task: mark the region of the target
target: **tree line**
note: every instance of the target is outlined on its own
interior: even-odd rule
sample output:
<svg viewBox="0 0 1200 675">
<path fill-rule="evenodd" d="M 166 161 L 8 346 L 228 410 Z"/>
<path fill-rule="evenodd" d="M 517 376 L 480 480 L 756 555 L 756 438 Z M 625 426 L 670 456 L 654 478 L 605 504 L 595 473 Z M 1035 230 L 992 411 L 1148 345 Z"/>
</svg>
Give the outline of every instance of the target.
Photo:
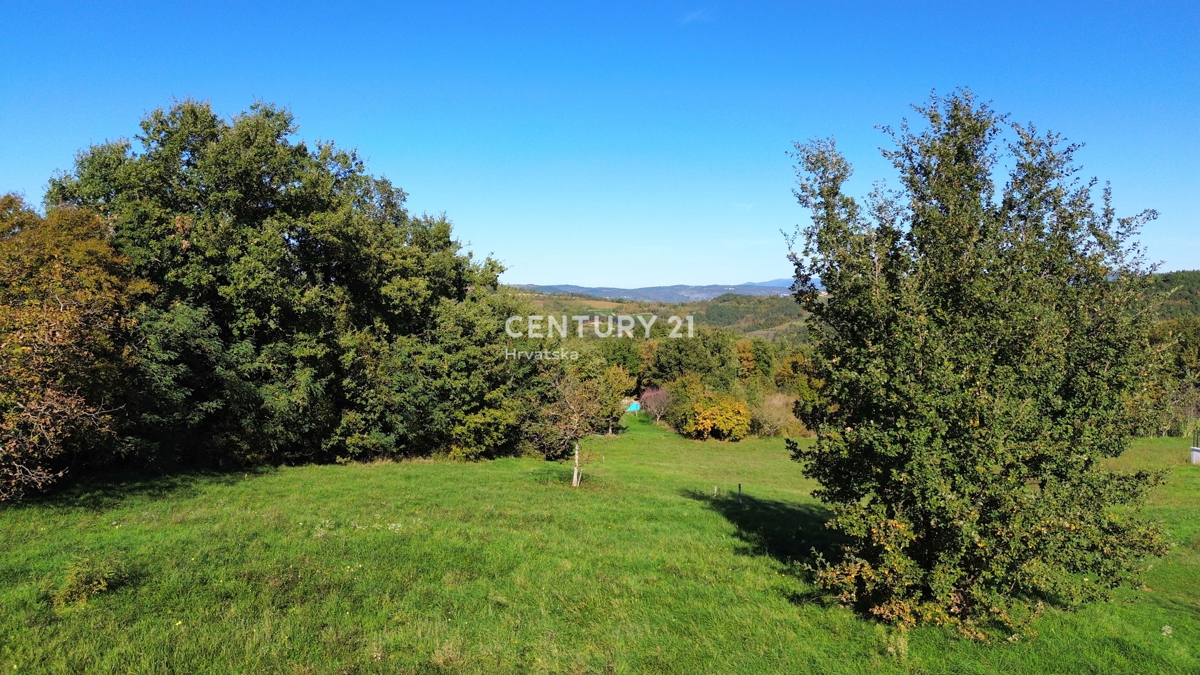
<svg viewBox="0 0 1200 675">
<path fill-rule="evenodd" d="M 358 155 L 329 143 L 309 145 L 295 140 L 296 126 L 289 111 L 261 103 L 228 121 L 194 100 L 148 114 L 137 138 L 95 145 L 79 153 L 72 170 L 51 179 L 42 215 L 14 194 L 0 198 L 0 499 L 46 487 L 65 474 L 118 466 L 238 466 L 442 454 L 466 459 L 522 452 L 554 453 L 553 425 L 543 424 L 542 411 L 561 394 L 559 364 L 505 360 L 501 341 L 505 316 L 530 313 L 525 300 L 496 290 L 501 265 L 463 251 L 445 218 L 410 214 L 404 191 L 368 173 Z M 595 356 L 569 374 L 584 381 L 601 377 L 605 369 Z"/>
</svg>

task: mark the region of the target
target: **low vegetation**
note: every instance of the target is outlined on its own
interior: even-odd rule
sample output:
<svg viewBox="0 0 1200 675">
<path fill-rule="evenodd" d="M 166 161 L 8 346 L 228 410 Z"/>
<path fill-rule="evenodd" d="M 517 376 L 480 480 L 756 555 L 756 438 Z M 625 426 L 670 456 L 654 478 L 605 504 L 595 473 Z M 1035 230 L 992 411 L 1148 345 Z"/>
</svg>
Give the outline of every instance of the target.
<svg viewBox="0 0 1200 675">
<path fill-rule="evenodd" d="M 1035 636 L 989 644 L 962 641 L 952 629 L 924 628 L 896 632 L 823 600 L 803 566 L 835 543 L 823 523 L 830 516 L 778 439 L 748 439 L 738 443 L 688 441 L 643 418 L 626 416 L 627 433 L 584 440 L 584 483 L 572 490 L 570 465 L 516 457 L 477 464 L 437 460 L 295 467 L 244 473 L 202 473 L 73 482 L 53 495 L 0 509 L 0 672 L 169 673 L 494 673 L 498 672 L 733 673 L 799 672 L 856 673 L 1132 672 L 1193 673 L 1200 669 L 1197 574 L 1200 570 L 1200 468 L 1185 465 L 1186 444 L 1177 438 L 1141 440 L 1112 466 L 1127 470 L 1170 470 L 1167 483 L 1148 504 L 1148 513 L 1164 522 L 1177 546 L 1145 576 L 1146 588 L 1120 591 L 1113 600 L 1068 611 L 1049 610 L 1031 625 Z M 96 579 L 112 579 L 110 560 L 130 573 L 102 590 Z"/>
</svg>

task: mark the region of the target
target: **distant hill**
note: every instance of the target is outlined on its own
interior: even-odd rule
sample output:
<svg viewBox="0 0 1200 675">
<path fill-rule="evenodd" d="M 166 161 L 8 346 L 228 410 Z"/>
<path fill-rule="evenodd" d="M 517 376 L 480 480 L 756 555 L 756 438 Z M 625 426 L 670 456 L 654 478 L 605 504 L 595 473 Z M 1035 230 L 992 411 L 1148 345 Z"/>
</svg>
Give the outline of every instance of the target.
<svg viewBox="0 0 1200 675">
<path fill-rule="evenodd" d="M 748 282 L 741 285 L 744 286 L 776 287 L 790 288 L 794 281 L 794 278 L 782 278 L 773 280 L 761 282 Z"/>
<path fill-rule="evenodd" d="M 514 287 L 539 293 L 560 294 L 569 294 L 613 300 L 625 299 L 630 300 L 675 303 L 705 301 L 727 294 L 754 296 L 773 296 L 788 295 L 792 279 L 777 279 L 776 280 L 738 285 L 717 285 L 697 286 L 681 285 L 650 287 L 628 289 L 605 287 L 584 287 L 572 285 L 514 285 Z"/>
<path fill-rule="evenodd" d="M 1178 318 L 1186 316 L 1200 316 L 1200 271 L 1178 271 L 1152 275 L 1155 290 L 1162 292 L 1175 291 L 1166 301 L 1160 311 L 1160 318 Z"/>
</svg>

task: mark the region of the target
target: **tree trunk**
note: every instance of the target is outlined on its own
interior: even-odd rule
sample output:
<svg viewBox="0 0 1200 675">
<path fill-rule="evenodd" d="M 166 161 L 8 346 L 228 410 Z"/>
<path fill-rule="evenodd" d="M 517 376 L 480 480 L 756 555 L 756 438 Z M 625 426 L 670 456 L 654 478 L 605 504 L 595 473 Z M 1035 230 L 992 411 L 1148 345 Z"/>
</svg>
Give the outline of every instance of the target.
<svg viewBox="0 0 1200 675">
<path fill-rule="evenodd" d="M 575 443 L 575 461 L 573 478 L 572 483 L 572 487 L 578 487 L 581 481 L 581 477 L 579 461 L 580 454 L 579 453 L 579 444 L 577 440 Z"/>
</svg>

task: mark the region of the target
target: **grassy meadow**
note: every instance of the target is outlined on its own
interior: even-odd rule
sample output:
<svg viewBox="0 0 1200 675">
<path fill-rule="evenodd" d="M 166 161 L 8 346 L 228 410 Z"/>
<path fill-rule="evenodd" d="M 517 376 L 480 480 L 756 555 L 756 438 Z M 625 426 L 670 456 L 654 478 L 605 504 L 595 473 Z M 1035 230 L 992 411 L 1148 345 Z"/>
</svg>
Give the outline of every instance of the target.
<svg viewBox="0 0 1200 675">
<path fill-rule="evenodd" d="M 435 461 L 297 467 L 251 473 L 181 475 L 83 481 L 45 498 L 0 508 L 0 673 L 890 673 L 1122 673 L 1200 673 L 1200 468 L 1187 465 L 1185 439 L 1145 439 L 1117 463 L 1126 469 L 1171 467 L 1170 481 L 1154 498 L 1150 513 L 1166 522 L 1177 546 L 1147 574 L 1147 587 L 1073 612 L 1050 611 L 1035 623 L 1036 637 L 982 645 L 933 627 L 899 633 L 822 602 L 805 581 L 801 566 L 812 548 L 828 545 L 824 510 L 777 438 L 730 443 L 686 441 L 635 416 L 625 434 L 585 441 L 585 484 L 572 490 L 569 465 L 516 458 L 469 464 Z"/>
</svg>

